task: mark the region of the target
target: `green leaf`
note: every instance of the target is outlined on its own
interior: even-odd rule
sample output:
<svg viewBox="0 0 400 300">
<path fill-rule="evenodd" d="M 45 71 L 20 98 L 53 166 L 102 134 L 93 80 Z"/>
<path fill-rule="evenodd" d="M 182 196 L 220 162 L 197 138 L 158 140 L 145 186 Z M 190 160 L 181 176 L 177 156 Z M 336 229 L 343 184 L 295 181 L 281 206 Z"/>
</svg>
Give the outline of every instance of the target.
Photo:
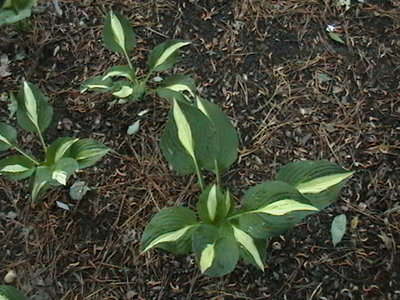
<svg viewBox="0 0 400 300">
<path fill-rule="evenodd" d="M 24 82 L 23 87 L 19 92 L 17 96 L 18 107 L 17 114 L 17 120 L 19 125 L 24 129 L 28 131 L 36 133 L 40 133 L 44 131 L 49 125 L 51 121 L 53 114 L 53 110 L 51 106 L 49 106 L 46 98 L 43 94 L 37 87 L 30 83 Z"/>
<path fill-rule="evenodd" d="M 105 74 L 102 78 L 102 80 L 105 80 L 111 77 L 124 77 L 130 80 L 130 81 L 134 81 L 136 79 L 135 70 L 130 68 L 130 67 L 125 65 L 121 65 L 119 66 L 115 66 L 107 70 L 106 75 Z"/>
<path fill-rule="evenodd" d="M 347 218 L 345 214 L 340 214 L 342 215 L 337 215 L 332 222 L 331 226 L 331 230 L 332 242 L 335 247 L 342 239 L 346 231 L 347 222 Z"/>
<path fill-rule="evenodd" d="M 186 117 L 177 101 L 174 101 L 173 110 L 173 116 L 177 127 L 178 135 L 180 141 L 183 146 L 193 159 L 196 160 L 196 157 L 194 151 L 194 143 L 190 126 Z"/>
<path fill-rule="evenodd" d="M 1 122 L 0 123 L 0 151 L 8 150 L 10 148 L 17 144 L 17 132 L 15 128 L 5 123 Z"/>
<path fill-rule="evenodd" d="M 8 285 L 0 285 L 0 299 L 3 300 L 27 300 L 28 298 L 24 296 L 24 294 L 19 290 L 12 286 Z"/>
<path fill-rule="evenodd" d="M 24 156 L 20 155 L 16 155 L 0 160 L 0 174 L 10 179 L 15 180 L 19 180 L 27 178 L 31 176 L 35 170 L 35 166 L 34 166 L 33 162 Z"/>
<path fill-rule="evenodd" d="M 180 101 L 175 107 L 179 107 L 180 111 L 175 111 L 175 114 L 181 113 L 185 117 L 185 121 L 180 121 L 180 132 L 178 135 L 178 127 L 175 118 L 171 112 L 161 139 L 161 148 L 165 157 L 177 172 L 184 175 L 195 173 L 195 167 L 193 157 L 195 157 L 200 168 L 212 169 L 215 163 L 216 155 L 218 151 L 217 146 L 216 137 L 213 131 L 211 123 L 203 113 L 195 107 Z M 182 140 L 185 140 L 185 147 L 182 143 Z M 195 151 L 191 150 L 192 144 Z M 177 116 L 179 121 L 179 116 Z"/>
<path fill-rule="evenodd" d="M 112 95 L 113 95 L 120 98 L 126 98 L 132 95 L 134 90 L 133 89 L 130 85 L 121 85 L 118 90 L 112 93 Z"/>
<path fill-rule="evenodd" d="M 238 136 L 236 131 L 231 122 L 219 107 L 213 103 L 204 99 L 197 97 L 196 102 L 199 109 L 208 117 L 212 124 L 215 132 L 219 150 L 217 157 L 217 163 L 221 173 L 223 171 L 234 163 L 237 157 L 238 149 Z M 215 171 L 215 167 L 211 169 Z"/>
<path fill-rule="evenodd" d="M 193 97 L 195 96 L 196 90 L 196 85 L 194 79 L 193 79 L 189 76 L 181 74 L 174 74 L 167 78 L 162 84 L 162 88 L 170 90 L 177 92 L 187 92 Z"/>
<path fill-rule="evenodd" d="M 172 104 L 174 101 L 174 100 L 185 103 L 190 104 L 190 100 L 183 94 L 170 89 L 160 87 L 156 89 L 156 91 L 159 97 L 169 100 Z"/>
<path fill-rule="evenodd" d="M 111 51 L 123 54 L 127 53 L 133 49 L 136 45 L 136 37 L 135 33 L 128 20 L 120 14 L 110 11 L 106 17 L 103 29 L 103 38 L 105 46 Z"/>
<path fill-rule="evenodd" d="M 222 276 L 231 272 L 236 265 L 239 258 L 239 250 L 238 245 L 233 238 L 231 238 L 220 233 L 217 227 L 205 224 L 197 227 L 192 233 L 193 245 L 193 249 L 199 264 L 200 270 L 205 274 L 212 276 Z"/>
<path fill-rule="evenodd" d="M 67 158 L 62 158 L 58 160 L 54 166 L 52 168 L 52 178 L 53 182 L 50 182 L 50 184 L 55 185 L 61 184 L 62 185 L 66 185 L 67 181 L 72 174 L 79 169 L 79 165 L 77 161 L 76 160 L 72 158 L 66 157 Z"/>
<path fill-rule="evenodd" d="M 199 216 L 202 221 L 206 223 L 213 223 L 218 222 L 222 220 L 226 217 L 227 213 L 229 210 L 226 205 L 227 205 L 227 200 L 225 195 L 223 195 L 219 188 L 214 183 L 214 185 L 207 187 L 201 194 L 197 205 L 198 211 Z"/>
<path fill-rule="evenodd" d="M 276 181 L 272 181 L 257 185 L 249 189 L 245 194 L 243 198 L 243 208 L 239 215 L 239 228 L 245 231 L 253 237 L 257 239 L 262 239 L 279 234 L 292 227 L 306 216 L 319 210 L 312 206 L 310 200 L 303 196 L 293 187 L 287 183 Z M 282 209 L 278 205 L 283 205 Z"/>
<path fill-rule="evenodd" d="M 354 172 L 350 172 L 345 170 L 337 164 L 327 161 L 322 160 L 320 161 L 302 161 L 290 163 L 281 169 L 278 173 L 277 179 L 286 182 L 295 187 L 311 201 L 313 205 L 321 209 L 332 203 L 336 199 L 340 189 L 347 180 L 352 176 Z"/>
<path fill-rule="evenodd" d="M 160 44 L 153 49 L 150 54 L 147 63 L 151 71 L 163 71 L 172 67 L 176 62 L 178 58 L 178 50 L 182 47 L 187 45 L 192 42 L 180 40 L 170 40 Z"/>
<path fill-rule="evenodd" d="M 264 264 L 261 253 L 259 251 L 257 247 L 253 238 L 248 234 L 244 231 L 234 226 L 232 226 L 235 239 L 250 255 L 258 267 L 262 270 L 264 270 Z"/>
<path fill-rule="evenodd" d="M 339 43 L 344 44 L 345 44 L 345 42 L 338 34 L 333 32 L 329 32 L 328 35 L 331 39 Z"/>
<path fill-rule="evenodd" d="M 189 209 L 184 207 L 171 207 L 157 213 L 146 227 L 141 240 L 141 251 L 145 252 L 154 247 L 164 249 L 177 254 L 187 253 L 191 248 L 191 238 L 190 234 L 197 224 L 195 213 Z"/>
<path fill-rule="evenodd" d="M 80 169 L 88 167 L 94 165 L 98 161 L 105 155 L 107 154 L 110 149 L 101 143 L 97 141 L 90 139 L 82 139 L 74 143 L 70 148 L 69 156 L 75 159 L 79 164 Z"/>
<path fill-rule="evenodd" d="M 50 183 L 52 180 L 52 175 L 53 171 L 50 167 L 46 166 L 38 166 L 35 171 L 34 176 L 31 177 L 30 188 L 31 186 L 31 196 L 33 201 L 35 201 L 42 197 L 45 193 L 51 186 Z"/>
<path fill-rule="evenodd" d="M 97 76 L 84 81 L 81 85 L 81 91 L 84 92 L 88 90 L 94 91 L 97 92 L 106 92 L 111 91 L 111 90 L 113 86 L 113 82 L 111 78 L 105 78 L 102 76 Z"/>
<path fill-rule="evenodd" d="M 79 140 L 78 138 L 64 137 L 60 138 L 59 138 L 51 144 L 47 151 L 46 156 L 46 165 L 52 165 L 60 159 L 64 157 L 68 157 L 69 156 L 69 152 L 72 145 Z"/>
<path fill-rule="evenodd" d="M 18 22 L 22 20 L 31 16 L 31 7 L 35 4 L 36 0 L 14 0 L 12 1 L 6 0 L 4 5 L 0 8 L 0 26 L 6 24 L 10 24 Z"/>
</svg>

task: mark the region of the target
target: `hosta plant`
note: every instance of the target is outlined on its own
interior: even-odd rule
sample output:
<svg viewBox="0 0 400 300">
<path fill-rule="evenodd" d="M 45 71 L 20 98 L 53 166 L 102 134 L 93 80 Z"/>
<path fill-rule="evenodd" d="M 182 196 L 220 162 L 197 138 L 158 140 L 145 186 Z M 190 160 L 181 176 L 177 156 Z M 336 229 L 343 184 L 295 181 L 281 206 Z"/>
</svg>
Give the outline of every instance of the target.
<svg viewBox="0 0 400 300">
<path fill-rule="evenodd" d="M 0 0 L 0 26 L 6 24 L 10 24 L 18 22 L 22 20 L 31 16 L 31 11 L 37 0 Z"/>
<path fill-rule="evenodd" d="M 83 139 L 68 137 L 63 137 L 56 139 L 49 147 L 46 143 L 43 137 L 43 133 L 49 125 L 52 119 L 53 111 L 46 98 L 40 90 L 32 84 L 24 82 L 16 97 L 17 109 L 16 114 L 18 123 L 21 128 L 38 136 L 44 152 L 44 156 L 41 160 L 23 150 L 17 140 L 17 130 L 10 125 L 0 122 L 0 151 L 4 151 L 13 149 L 20 153 L 0 160 L 0 174 L 10 179 L 18 180 L 30 178 L 31 197 L 34 201 L 41 196 L 52 186 L 66 185 L 68 178 L 77 170 L 91 166 L 104 156 L 110 149 L 97 141 L 90 139 Z"/>
<path fill-rule="evenodd" d="M 120 14 L 110 11 L 106 17 L 103 29 L 103 40 L 105 45 L 110 51 L 118 53 L 126 57 L 128 65 L 119 65 L 112 67 L 102 75 L 89 79 L 82 83 L 82 91 L 90 90 L 93 91 L 110 93 L 118 99 L 118 103 L 124 103 L 137 100 L 148 93 L 156 92 L 160 96 L 169 99 L 173 97 L 182 97 L 180 92 L 188 92 L 192 97 L 195 89 L 194 80 L 187 75 L 179 74 L 172 75 L 166 79 L 156 88 L 149 87 L 149 79 L 153 74 L 164 71 L 171 68 L 178 60 L 179 49 L 191 43 L 183 40 L 168 40 L 155 47 L 148 56 L 147 63 L 148 70 L 146 74 L 139 76 L 136 67 L 131 62 L 129 54 L 136 46 L 136 35 L 128 20 Z"/>
<path fill-rule="evenodd" d="M 230 166 L 236 159 L 238 147 L 238 138 L 235 130 L 226 116 L 215 104 L 197 97 L 194 103 L 175 100 L 161 141 L 161 147 L 165 157 L 175 170 L 182 175 L 197 173 L 202 192 L 197 201 L 197 213 L 186 207 L 174 207 L 165 209 L 156 214 L 145 229 L 142 237 L 141 248 L 143 252 L 153 248 L 160 248 L 179 254 L 183 254 L 193 251 L 201 271 L 210 276 L 222 276 L 232 271 L 240 258 L 262 270 L 264 270 L 267 239 L 280 234 L 298 223 L 306 216 L 317 212 L 334 201 L 344 183 L 354 173 L 345 170 L 339 166 L 328 161 L 302 161 L 290 163 L 281 169 L 274 181 L 265 182 L 252 187 L 245 192 L 240 207 L 235 207 L 232 194 L 221 185 L 220 174 Z M 216 181 L 206 186 L 202 173 L 204 169 L 215 173 Z"/>
</svg>

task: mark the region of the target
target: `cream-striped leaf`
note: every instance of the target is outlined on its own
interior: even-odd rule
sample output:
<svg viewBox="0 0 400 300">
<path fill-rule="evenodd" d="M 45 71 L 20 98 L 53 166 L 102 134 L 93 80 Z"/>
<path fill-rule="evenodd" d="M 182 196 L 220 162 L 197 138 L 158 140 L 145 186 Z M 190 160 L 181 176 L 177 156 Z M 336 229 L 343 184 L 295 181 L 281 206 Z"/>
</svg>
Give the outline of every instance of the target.
<svg viewBox="0 0 400 300">
<path fill-rule="evenodd" d="M 30 170 L 30 168 L 24 166 L 19 164 L 9 164 L 11 165 L 2 166 L 4 167 L 0 168 L 0 172 L 9 173 L 20 173 L 25 172 Z"/>
<path fill-rule="evenodd" d="M 150 70 L 153 71 L 163 71 L 173 66 L 177 59 L 177 55 L 178 49 L 187 45 L 191 43 L 189 41 L 177 40 L 169 40 L 162 43 L 154 48 L 150 54 L 147 62 Z"/>
<path fill-rule="evenodd" d="M 218 203 L 217 196 L 217 186 L 214 184 L 210 190 L 207 201 L 207 208 L 210 220 L 213 221 L 214 221 L 217 213 L 217 207 Z"/>
<path fill-rule="evenodd" d="M 131 67 L 127 66 L 121 65 L 122 66 L 117 66 L 110 68 L 102 78 L 102 80 L 104 80 L 111 77 L 124 77 L 132 81 L 136 80 L 135 79 L 135 70 L 130 68 Z"/>
<path fill-rule="evenodd" d="M 2 151 L 6 150 L 10 148 L 17 143 L 17 132 L 15 128 L 5 123 L 1 122 L 0 123 L 0 151 Z"/>
<path fill-rule="evenodd" d="M 126 51 L 125 48 L 125 37 L 123 28 L 121 23 L 118 17 L 112 11 L 110 12 L 111 24 L 111 28 L 116 42 L 120 47 Z"/>
<path fill-rule="evenodd" d="M 248 251 L 256 263 L 258 267 L 262 270 L 264 270 L 264 265 L 262 261 L 261 256 L 255 244 L 253 239 L 250 235 L 234 226 L 232 226 L 235 239 L 240 244 Z"/>
<path fill-rule="evenodd" d="M 300 183 L 296 187 L 299 191 L 300 193 L 305 194 L 309 193 L 310 194 L 314 194 L 322 192 L 335 185 L 350 177 L 355 173 L 353 172 L 345 172 L 347 173 L 342 173 L 325 176 L 313 179 L 307 182 Z"/>
<path fill-rule="evenodd" d="M 163 243 L 174 242 L 181 238 L 189 229 L 193 228 L 194 225 L 188 225 L 178 230 L 166 233 L 161 235 L 148 244 L 146 248 L 142 251 L 145 252 L 159 244 Z"/>
<path fill-rule="evenodd" d="M 131 96 L 133 92 L 134 91 L 132 87 L 125 85 L 123 85 L 120 90 L 117 91 L 111 94 L 113 95 L 120 98 L 125 98 Z"/>
<path fill-rule="evenodd" d="M 174 101 L 173 110 L 173 114 L 174 118 L 178 131 L 178 136 L 180 141 L 185 149 L 194 160 L 196 159 L 194 151 L 194 144 L 191 129 L 189 123 L 184 114 L 177 101 L 175 99 Z"/>
<path fill-rule="evenodd" d="M 269 204 L 258 209 L 253 211 L 249 211 L 248 213 L 266 213 L 272 215 L 281 216 L 291 212 L 298 211 L 318 211 L 318 208 L 315 207 L 311 205 L 299 202 L 295 200 L 289 199 L 282 199 Z"/>
<path fill-rule="evenodd" d="M 215 243 L 211 244 L 208 244 L 204 249 L 201 254 L 200 261 L 199 263 L 201 272 L 203 273 L 212 266 L 213 261 L 215 257 Z"/>
<path fill-rule="evenodd" d="M 26 81 L 23 83 L 24 97 L 24 101 L 27 115 L 30 120 L 35 126 L 37 128 L 39 128 L 38 119 L 36 100 L 31 88 L 27 82 Z"/>
</svg>

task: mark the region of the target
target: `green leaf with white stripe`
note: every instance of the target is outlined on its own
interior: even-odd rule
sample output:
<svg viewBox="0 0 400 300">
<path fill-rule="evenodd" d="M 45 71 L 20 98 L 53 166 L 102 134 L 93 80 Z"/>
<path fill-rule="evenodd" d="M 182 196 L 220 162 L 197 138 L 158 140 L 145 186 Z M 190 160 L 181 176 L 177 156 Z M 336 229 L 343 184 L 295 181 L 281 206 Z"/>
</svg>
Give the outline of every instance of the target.
<svg viewBox="0 0 400 300">
<path fill-rule="evenodd" d="M 35 169 L 33 162 L 24 156 L 20 155 L 16 155 L 0 160 L 0 174 L 10 179 L 15 180 L 19 180 L 27 178 L 32 175 Z"/>
<path fill-rule="evenodd" d="M 193 249 L 195 253 L 201 272 L 210 276 L 222 276 L 231 272 L 236 265 L 239 258 L 239 250 L 238 245 L 232 237 L 223 235 L 215 226 L 203 224 L 199 226 L 194 230 L 192 235 L 193 243 Z"/>
<path fill-rule="evenodd" d="M 44 131 L 49 125 L 51 121 L 53 113 L 53 110 L 51 106 L 49 106 L 46 98 L 43 94 L 37 87 L 30 83 L 24 82 L 22 87 L 19 91 L 17 98 L 18 105 L 17 114 L 17 120 L 19 125 L 24 129 L 28 131 L 36 133 L 40 133 Z"/>
<path fill-rule="evenodd" d="M 126 98 L 132 95 L 134 91 L 134 89 L 128 84 L 123 84 L 117 88 L 119 89 L 111 94 L 113 95 L 120 98 Z"/>
<path fill-rule="evenodd" d="M 191 249 L 191 232 L 197 225 L 197 221 L 194 212 L 187 208 L 183 207 L 171 207 L 173 208 L 168 208 L 161 211 L 155 215 L 146 227 L 141 240 L 141 251 L 144 252 L 149 250 L 152 248 L 161 248 L 177 254 L 188 253 Z"/>
<path fill-rule="evenodd" d="M 1 122 L 0 123 L 0 151 L 8 150 L 10 148 L 17 144 L 17 132 L 15 128 L 5 123 Z"/>
<path fill-rule="evenodd" d="M 224 220 L 228 213 L 230 208 L 230 204 L 231 199 L 226 200 L 226 197 L 221 191 L 218 186 L 214 184 L 214 185 L 208 187 L 204 190 L 200 196 L 197 206 L 199 216 L 202 221 L 206 223 L 219 223 Z M 229 207 L 227 207 L 227 200 L 230 203 L 228 203 Z"/>
<path fill-rule="evenodd" d="M 183 92 L 187 92 L 189 94 L 193 97 L 195 96 L 196 90 L 196 85 L 194 79 L 193 79 L 189 76 L 182 74 L 174 74 L 167 78 L 162 84 L 162 88 L 181 93 Z"/>
<path fill-rule="evenodd" d="M 178 53 L 179 49 L 185 46 L 190 44 L 192 42 L 181 40 L 170 40 L 160 44 L 153 49 L 149 55 L 147 63 L 149 68 L 151 72 L 162 71 L 171 68 L 175 64 L 178 59 Z"/>
<path fill-rule="evenodd" d="M 218 151 L 217 147 L 216 138 L 210 122 L 204 114 L 194 106 L 176 100 L 174 106 L 174 111 L 170 113 L 161 141 L 161 148 L 165 157 L 175 170 L 179 173 L 183 175 L 195 173 L 195 166 L 193 157 L 195 157 L 200 168 L 212 169 L 216 155 Z"/>
<path fill-rule="evenodd" d="M 115 66 L 107 70 L 106 74 L 102 77 L 102 80 L 105 80 L 112 77 L 123 77 L 129 79 L 130 81 L 134 81 L 136 79 L 136 75 L 135 74 L 136 70 L 135 69 L 131 69 L 129 66 L 123 65 L 118 65 L 120 66 Z"/>
<path fill-rule="evenodd" d="M 79 165 L 77 161 L 75 159 L 68 157 L 64 158 L 62 158 L 58 160 L 54 166 L 52 166 L 52 181 L 49 183 L 56 186 L 60 184 L 62 185 L 66 185 L 69 178 L 73 173 L 79 169 Z"/>
<path fill-rule="evenodd" d="M 284 182 L 274 181 L 262 183 L 251 188 L 245 193 L 243 199 L 243 208 L 238 215 L 239 221 L 239 228 L 245 231 L 254 238 L 263 239 L 279 234 L 292 227 L 303 219 L 307 215 L 317 212 L 319 210 L 311 204 L 310 200 L 303 196 L 292 186 Z"/>
<path fill-rule="evenodd" d="M 84 81 L 81 85 L 81 91 L 84 92 L 88 90 L 98 92 L 107 92 L 111 91 L 113 86 L 113 82 L 111 78 L 104 78 L 101 76 L 97 76 Z"/>
<path fill-rule="evenodd" d="M 290 163 L 281 169 L 278 173 L 277 179 L 288 183 L 298 189 L 300 193 L 304 194 L 316 207 L 323 208 L 336 200 L 341 188 L 345 183 L 354 173 L 345 170 L 337 164 L 327 161 L 321 160 L 323 161 L 302 161 Z"/>
<path fill-rule="evenodd" d="M 156 89 L 156 92 L 159 97 L 169 100 L 172 104 L 174 100 L 188 104 L 191 104 L 190 99 L 189 97 L 179 92 L 173 91 L 173 90 L 161 87 L 160 87 Z"/>
<path fill-rule="evenodd" d="M 64 137 L 60 138 L 59 138 L 51 144 L 47 151 L 46 156 L 46 165 L 52 165 L 59 160 L 64 157 L 68 157 L 69 155 L 70 149 L 73 144 L 79 140 L 78 138 Z"/>
<path fill-rule="evenodd" d="M 111 51 L 116 52 L 121 54 L 125 54 L 132 50 L 136 45 L 136 37 L 135 33 L 128 20 L 120 14 L 110 11 L 106 17 L 103 29 L 103 38 L 105 46 Z"/>
<path fill-rule="evenodd" d="M 38 166 L 35 171 L 34 176 L 32 176 L 30 181 L 31 195 L 32 200 L 35 201 L 43 197 L 46 192 L 51 186 L 50 182 L 52 181 L 52 175 L 53 171 L 51 167 L 45 166 Z"/>
<path fill-rule="evenodd" d="M 69 149 L 69 156 L 75 159 L 79 164 L 80 169 L 88 167 L 94 165 L 98 161 L 111 150 L 101 143 L 95 140 L 89 139 L 81 139 L 73 144 Z"/>
<path fill-rule="evenodd" d="M 228 118 L 224 113 L 218 106 L 211 102 L 207 100 L 197 97 L 196 102 L 198 107 L 209 119 L 212 124 L 216 136 L 216 140 L 218 144 L 217 164 L 219 169 L 220 173 L 224 171 L 236 161 L 238 150 L 238 144 L 239 144 L 237 132 Z M 216 172 L 214 163 L 213 168 L 209 170 Z"/>
<path fill-rule="evenodd" d="M 263 257 L 261 253 L 259 251 L 255 243 L 255 240 L 248 234 L 244 231 L 232 225 L 233 229 L 233 233 L 236 240 L 245 250 L 245 251 L 249 253 L 253 261 L 254 261 L 258 268 L 259 268 L 264 271 L 264 263 L 262 257 Z"/>
</svg>

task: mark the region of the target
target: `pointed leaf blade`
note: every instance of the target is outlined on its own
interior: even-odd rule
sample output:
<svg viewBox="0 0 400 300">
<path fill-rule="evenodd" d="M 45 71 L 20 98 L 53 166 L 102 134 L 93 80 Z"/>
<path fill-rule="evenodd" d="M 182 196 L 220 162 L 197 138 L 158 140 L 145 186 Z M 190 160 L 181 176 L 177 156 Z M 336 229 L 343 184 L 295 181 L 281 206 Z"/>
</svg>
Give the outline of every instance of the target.
<svg viewBox="0 0 400 300">
<path fill-rule="evenodd" d="M 173 66 L 178 58 L 178 51 L 180 48 L 190 44 L 192 42 L 180 40 L 170 40 L 165 42 L 164 42 L 154 48 L 150 54 L 147 63 L 151 71 L 163 71 Z"/>
<path fill-rule="evenodd" d="M 89 139 L 81 139 L 73 144 L 70 148 L 69 156 L 75 159 L 79 164 L 80 169 L 88 167 L 94 165 L 98 161 L 111 150 L 101 143 L 95 140 Z"/>
<path fill-rule="evenodd" d="M 123 16 L 117 13 L 110 11 L 106 17 L 103 29 L 103 40 L 106 47 L 111 51 L 116 52 L 122 54 L 126 53 L 132 50 L 136 45 L 136 37 L 135 33 L 133 29 L 130 25 L 128 20 Z"/>
<path fill-rule="evenodd" d="M 119 66 L 115 66 L 107 70 L 106 74 L 102 77 L 102 80 L 104 80 L 108 79 L 112 77 L 124 77 L 130 80 L 130 81 L 134 81 L 136 79 L 135 70 L 130 68 L 129 66 L 121 65 Z"/>
<path fill-rule="evenodd" d="M 8 150 L 10 148 L 17 144 L 17 132 L 15 128 L 5 123 L 1 122 L 0 123 L 0 151 Z"/>
<path fill-rule="evenodd" d="M 19 180 L 27 178 L 31 176 L 35 170 L 35 166 L 34 166 L 33 162 L 24 156 L 20 155 L 16 155 L 0 160 L 0 174 L 10 179 L 15 180 Z"/>
<path fill-rule="evenodd" d="M 186 92 L 190 94 L 193 98 L 195 96 L 196 88 L 195 81 L 189 76 L 182 74 L 174 74 L 166 79 L 162 84 L 162 88 L 177 92 Z"/>
<path fill-rule="evenodd" d="M 112 79 L 108 77 L 106 78 L 105 78 L 101 76 L 97 76 L 92 78 L 88 79 L 81 84 L 81 92 L 84 92 L 88 90 L 98 92 L 106 92 L 111 91 L 112 87 L 113 87 L 113 83 Z"/>
<path fill-rule="evenodd" d="M 257 265 L 261 270 L 264 270 L 264 265 L 261 254 L 259 252 L 256 246 L 252 237 L 244 231 L 232 225 L 233 229 L 234 235 L 237 242 L 242 245 L 251 256 Z"/>
</svg>

